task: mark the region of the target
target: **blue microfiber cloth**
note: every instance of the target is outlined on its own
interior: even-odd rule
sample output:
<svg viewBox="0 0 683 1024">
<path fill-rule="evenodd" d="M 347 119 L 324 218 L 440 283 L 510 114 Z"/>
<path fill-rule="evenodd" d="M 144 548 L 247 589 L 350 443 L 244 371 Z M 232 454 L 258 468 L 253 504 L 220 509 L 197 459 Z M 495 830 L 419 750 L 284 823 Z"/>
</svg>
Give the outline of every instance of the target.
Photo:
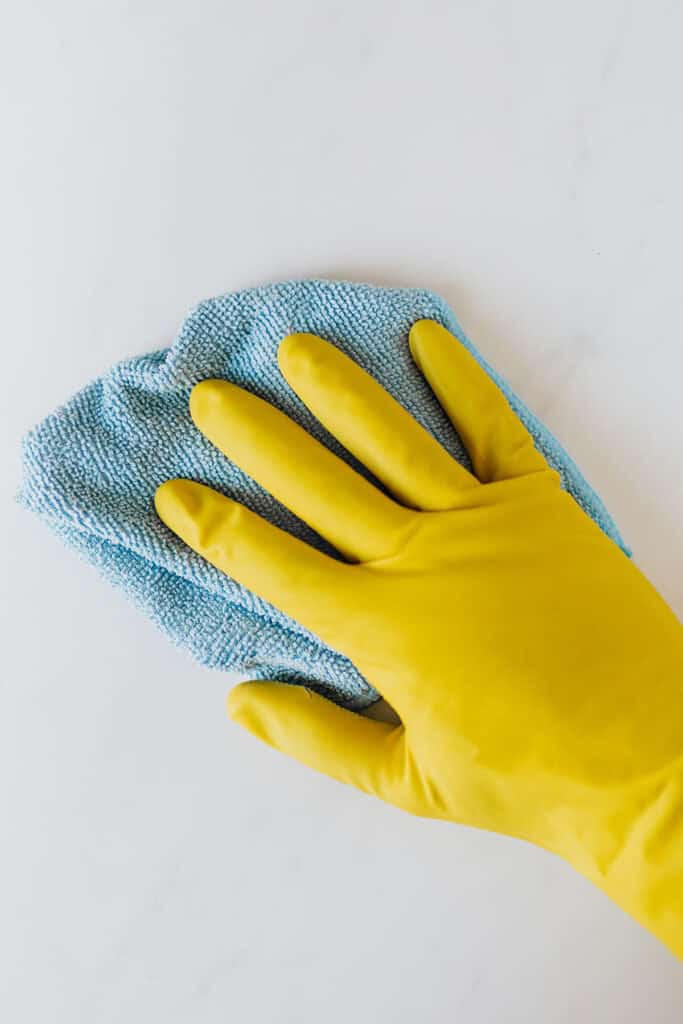
<svg viewBox="0 0 683 1024">
<path fill-rule="evenodd" d="M 427 291 L 313 280 L 269 285 L 222 296 L 201 303 L 186 319 L 174 343 L 167 349 L 119 363 L 81 391 L 27 435 L 24 442 L 24 480 L 19 499 L 125 592 L 176 642 L 209 667 L 236 671 L 244 678 L 267 678 L 306 683 L 349 707 L 362 708 L 378 696 L 347 658 L 328 647 L 304 628 L 215 569 L 176 538 L 157 518 L 152 500 L 156 487 L 169 477 L 193 478 L 236 498 L 267 519 L 325 550 L 327 544 L 214 448 L 193 425 L 188 409 L 189 391 L 198 380 L 214 377 L 229 379 L 276 405 L 353 465 L 358 465 L 309 413 L 280 376 L 276 359 L 277 344 L 290 332 L 312 332 L 341 347 L 374 377 L 463 464 L 469 465 L 465 450 L 409 354 L 407 331 L 418 318 L 433 318 L 460 338 L 504 392 L 550 464 L 560 472 L 565 488 L 613 541 L 626 550 L 608 511 L 559 443 L 477 353 L 443 300 Z M 291 472 L 297 473 L 296 451 L 292 451 Z"/>
</svg>

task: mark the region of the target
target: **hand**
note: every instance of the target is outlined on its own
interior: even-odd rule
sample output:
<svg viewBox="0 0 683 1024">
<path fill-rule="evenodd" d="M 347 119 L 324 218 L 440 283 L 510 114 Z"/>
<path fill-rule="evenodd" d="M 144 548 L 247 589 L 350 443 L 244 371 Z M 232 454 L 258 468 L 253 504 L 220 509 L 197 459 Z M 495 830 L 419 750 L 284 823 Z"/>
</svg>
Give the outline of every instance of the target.
<svg viewBox="0 0 683 1024">
<path fill-rule="evenodd" d="M 271 682 L 245 682 L 229 694 L 229 714 L 261 739 L 317 769 L 418 815 L 444 818 L 522 837 L 558 852 L 683 954 L 683 628 L 639 570 L 565 492 L 502 394 L 463 346 L 436 322 L 419 321 L 409 334 L 412 354 L 470 453 L 472 474 L 455 462 L 378 384 L 334 346 L 309 334 L 291 335 L 279 347 L 279 365 L 289 384 L 325 427 L 385 485 L 390 498 L 268 403 L 225 381 L 203 381 L 192 390 L 190 409 L 198 428 L 229 457 L 334 546 L 340 560 L 319 552 L 212 489 L 183 479 L 166 482 L 156 493 L 157 512 L 168 526 L 209 561 L 344 653 L 398 712 L 399 724 L 376 721 L 341 708 L 305 689 Z"/>
</svg>

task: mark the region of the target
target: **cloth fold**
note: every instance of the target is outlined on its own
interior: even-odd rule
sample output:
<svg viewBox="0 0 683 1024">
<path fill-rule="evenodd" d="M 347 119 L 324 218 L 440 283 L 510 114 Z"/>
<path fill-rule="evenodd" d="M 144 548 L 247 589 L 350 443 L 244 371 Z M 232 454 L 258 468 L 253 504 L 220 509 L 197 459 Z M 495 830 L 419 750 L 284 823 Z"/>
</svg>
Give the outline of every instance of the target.
<svg viewBox="0 0 683 1024">
<path fill-rule="evenodd" d="M 204 561 L 167 530 L 154 513 L 153 494 L 163 480 L 180 476 L 200 481 L 239 500 L 270 521 L 326 551 L 326 543 L 220 453 L 195 429 L 188 411 L 189 392 L 196 382 L 211 377 L 227 378 L 276 405 L 358 469 L 364 471 L 314 419 L 278 373 L 277 344 L 290 332 L 313 332 L 338 345 L 369 372 L 463 464 L 469 465 L 464 447 L 413 362 L 407 344 L 408 330 L 418 318 L 438 320 L 466 345 L 500 387 L 573 497 L 615 543 L 628 552 L 608 511 L 559 443 L 477 352 L 442 299 L 430 291 L 385 288 L 353 283 L 314 280 L 265 285 L 204 301 L 189 314 L 170 348 L 118 363 L 40 423 L 23 440 L 23 482 L 18 499 L 124 592 L 174 641 L 206 666 L 238 672 L 243 678 L 270 678 L 305 684 L 349 707 L 363 708 L 378 696 L 347 658 L 326 646 L 308 631 Z M 292 473 L 296 473 L 296 452 L 292 452 Z"/>
</svg>

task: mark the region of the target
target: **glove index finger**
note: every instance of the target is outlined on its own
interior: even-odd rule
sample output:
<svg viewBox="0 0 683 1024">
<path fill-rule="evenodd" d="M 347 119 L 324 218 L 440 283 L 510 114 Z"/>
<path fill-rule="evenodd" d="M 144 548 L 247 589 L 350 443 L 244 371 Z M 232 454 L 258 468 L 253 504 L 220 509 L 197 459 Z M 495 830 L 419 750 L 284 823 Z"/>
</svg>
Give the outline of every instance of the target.
<svg viewBox="0 0 683 1024">
<path fill-rule="evenodd" d="M 355 567 L 335 560 L 269 522 L 239 503 L 202 484 L 189 480 L 175 479 L 164 482 L 155 493 L 155 507 L 160 519 L 191 548 L 223 572 L 316 634 L 327 643 L 338 649 L 344 638 L 343 624 L 352 618 L 349 605 L 357 588 L 349 576 Z"/>
</svg>

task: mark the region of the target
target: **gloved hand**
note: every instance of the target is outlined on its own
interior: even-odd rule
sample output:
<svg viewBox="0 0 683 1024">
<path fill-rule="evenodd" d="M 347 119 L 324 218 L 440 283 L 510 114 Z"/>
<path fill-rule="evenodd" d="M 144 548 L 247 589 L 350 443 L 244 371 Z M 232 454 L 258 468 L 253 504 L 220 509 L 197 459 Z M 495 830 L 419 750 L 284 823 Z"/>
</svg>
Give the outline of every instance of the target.
<svg viewBox="0 0 683 1024">
<path fill-rule="evenodd" d="M 447 819 L 521 837 L 560 853 L 683 957 L 683 628 L 645 577 L 567 494 L 496 386 L 459 342 L 434 321 L 419 321 L 410 331 L 411 352 L 470 453 L 474 476 L 461 467 L 369 376 L 331 344 L 308 334 L 291 335 L 280 344 L 279 363 L 286 380 L 318 419 L 387 487 L 388 497 L 268 403 L 225 381 L 202 381 L 191 393 L 191 413 L 199 429 L 231 459 L 331 543 L 344 560 L 324 555 L 211 488 L 185 480 L 170 480 L 156 491 L 157 514 L 196 552 L 347 655 L 401 716 L 394 725 L 344 710 L 306 689 L 273 682 L 244 682 L 229 694 L 229 715 L 261 739 L 325 773 L 418 815 Z"/>
</svg>

